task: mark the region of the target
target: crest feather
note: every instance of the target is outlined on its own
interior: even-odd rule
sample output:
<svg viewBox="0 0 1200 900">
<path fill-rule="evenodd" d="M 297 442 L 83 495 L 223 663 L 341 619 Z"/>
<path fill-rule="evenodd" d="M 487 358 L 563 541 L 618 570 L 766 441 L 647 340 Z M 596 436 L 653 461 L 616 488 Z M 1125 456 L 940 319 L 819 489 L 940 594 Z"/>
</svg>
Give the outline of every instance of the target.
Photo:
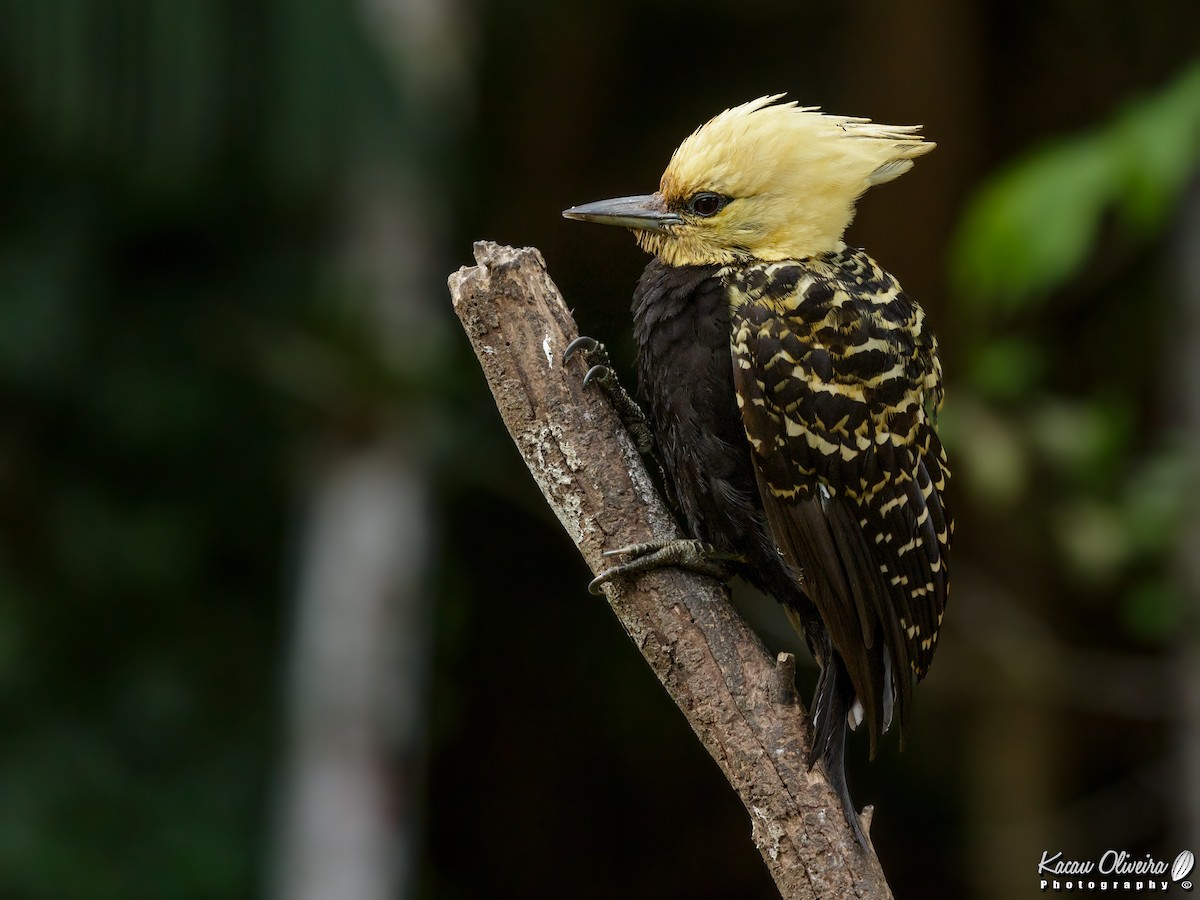
<svg viewBox="0 0 1200 900">
<path fill-rule="evenodd" d="M 920 126 L 876 124 L 869 119 L 823 114 L 818 107 L 801 107 L 795 101 L 779 102 L 784 95 L 774 93 L 728 109 L 695 130 L 675 151 L 659 185 L 668 206 L 682 204 L 698 191 L 713 191 L 742 202 L 729 204 L 727 248 L 723 254 L 712 246 L 720 234 L 715 229 L 708 232 L 708 248 L 682 246 L 675 255 L 697 259 L 707 249 L 708 261 L 727 261 L 744 251 L 760 259 L 797 258 L 836 248 L 853 217 L 855 201 L 870 187 L 890 181 L 912 168 L 913 160 L 937 146 L 920 136 Z M 744 222 L 734 213 L 740 204 Z"/>
</svg>

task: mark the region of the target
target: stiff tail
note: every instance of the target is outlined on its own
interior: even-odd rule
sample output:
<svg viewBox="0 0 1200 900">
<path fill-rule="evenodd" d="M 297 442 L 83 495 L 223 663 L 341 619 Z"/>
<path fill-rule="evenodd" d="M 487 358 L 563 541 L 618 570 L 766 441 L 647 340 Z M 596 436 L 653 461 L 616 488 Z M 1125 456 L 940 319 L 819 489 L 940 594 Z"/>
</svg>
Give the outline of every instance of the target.
<svg viewBox="0 0 1200 900">
<path fill-rule="evenodd" d="M 854 694 L 850 679 L 840 659 L 834 653 L 822 670 L 817 685 L 812 708 L 813 743 L 809 753 L 808 764 L 810 768 L 820 759 L 828 781 L 838 797 L 844 815 L 861 847 L 866 848 L 868 843 L 850 795 L 845 773 L 844 759 L 848 716 L 852 708 Z"/>
</svg>

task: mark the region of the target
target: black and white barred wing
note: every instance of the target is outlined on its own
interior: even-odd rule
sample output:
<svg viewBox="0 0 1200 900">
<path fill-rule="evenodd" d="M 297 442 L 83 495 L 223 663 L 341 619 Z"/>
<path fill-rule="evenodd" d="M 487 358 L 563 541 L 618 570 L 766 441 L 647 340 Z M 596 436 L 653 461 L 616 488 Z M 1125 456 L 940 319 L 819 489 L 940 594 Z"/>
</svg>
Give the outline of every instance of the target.
<svg viewBox="0 0 1200 900">
<path fill-rule="evenodd" d="M 902 732 L 914 676 L 923 677 L 932 661 L 948 589 L 947 554 L 952 526 L 943 495 L 948 475 L 943 451 L 930 418 L 942 396 L 934 338 L 923 330 L 923 313 L 900 292 L 893 279 L 876 269 L 888 291 L 854 292 L 844 280 L 814 274 L 798 265 L 773 264 L 751 272 L 743 290 L 734 289 L 732 346 L 735 387 L 772 536 L 785 560 L 800 572 L 805 592 L 815 604 L 846 667 L 874 743 L 889 724 L 894 701 Z"/>
</svg>

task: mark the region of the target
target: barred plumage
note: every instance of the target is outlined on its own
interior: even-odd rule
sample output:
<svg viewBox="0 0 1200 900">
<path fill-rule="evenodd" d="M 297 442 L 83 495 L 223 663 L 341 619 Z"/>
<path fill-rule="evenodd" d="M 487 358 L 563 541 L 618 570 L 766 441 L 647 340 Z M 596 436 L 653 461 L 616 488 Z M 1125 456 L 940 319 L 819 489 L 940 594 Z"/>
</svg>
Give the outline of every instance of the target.
<svg viewBox="0 0 1200 900">
<path fill-rule="evenodd" d="M 936 341 L 924 328 L 924 314 L 863 251 L 847 249 L 794 263 L 753 264 L 723 271 L 731 307 L 733 371 L 737 402 L 752 450 L 757 482 L 772 536 L 787 562 L 806 574 L 805 590 L 816 606 L 847 669 L 870 730 L 873 746 L 890 721 L 893 685 L 876 673 L 893 669 L 901 727 L 910 701 L 910 680 L 898 674 L 910 671 L 919 679 L 929 670 L 946 601 L 948 549 L 952 525 L 944 503 L 946 461 L 931 420 L 943 397 Z"/>
<path fill-rule="evenodd" d="M 936 344 L 920 307 L 864 251 L 848 248 L 841 239 L 862 191 L 898 176 L 934 145 L 923 142 L 912 126 L 877 126 L 866 120 L 827 116 L 768 97 L 724 112 L 696 131 L 675 151 L 657 194 L 573 207 L 566 216 L 632 228 L 642 246 L 655 254 L 635 290 L 633 310 L 640 392 L 672 495 L 692 536 L 737 559 L 733 569 L 780 601 L 804 635 L 822 671 L 813 705 L 813 760 L 821 757 L 855 833 L 864 839 L 843 777 L 845 727 L 867 722 L 872 752 L 895 716 L 902 736 L 914 685 L 930 668 L 947 599 L 952 521 L 944 499 L 949 470 L 934 425 L 944 392 Z"/>
</svg>

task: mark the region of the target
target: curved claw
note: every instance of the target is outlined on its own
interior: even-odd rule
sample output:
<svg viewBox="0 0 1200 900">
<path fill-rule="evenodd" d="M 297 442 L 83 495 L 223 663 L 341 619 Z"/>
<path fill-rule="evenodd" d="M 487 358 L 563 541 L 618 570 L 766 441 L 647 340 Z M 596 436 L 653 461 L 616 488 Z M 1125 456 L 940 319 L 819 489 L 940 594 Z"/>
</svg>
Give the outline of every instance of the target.
<svg viewBox="0 0 1200 900">
<path fill-rule="evenodd" d="M 662 548 L 664 542 L 646 542 L 603 551 L 601 555 L 606 558 L 621 556 L 633 556 L 632 562 L 644 555 L 653 552 Z M 601 586 L 610 581 L 615 577 L 628 571 L 630 563 L 616 565 L 599 574 L 589 583 L 588 588 L 589 593 L 595 595 L 601 595 Z"/>
<path fill-rule="evenodd" d="M 601 553 L 602 557 L 628 556 L 635 558 L 654 552 L 663 548 L 670 541 L 651 541 L 629 545 L 618 548 L 606 550 Z"/>
<path fill-rule="evenodd" d="M 586 336 L 578 336 L 567 345 L 562 354 L 562 360 L 564 364 L 577 352 L 594 353 L 601 345 L 596 339 Z"/>
<path fill-rule="evenodd" d="M 582 383 L 585 388 L 594 380 L 598 379 L 603 380 L 612 374 L 612 370 L 608 367 L 603 365 L 597 365 L 591 367 L 585 375 Z"/>
<path fill-rule="evenodd" d="M 610 570 L 595 577 L 588 585 L 588 590 L 589 594 L 596 596 L 602 595 L 601 586 L 610 580 L 613 574 Z"/>
<path fill-rule="evenodd" d="M 649 543 L 645 544 L 637 544 L 603 551 L 601 556 L 607 558 L 628 555 L 632 555 L 636 558 L 640 554 L 656 549 L 661 545 L 656 543 Z M 602 594 L 601 586 L 610 581 L 624 570 L 623 565 L 616 565 L 599 574 L 588 585 L 588 593 L 598 596 Z M 591 370 L 583 383 L 587 384 L 587 377 L 591 377 Z"/>
</svg>

